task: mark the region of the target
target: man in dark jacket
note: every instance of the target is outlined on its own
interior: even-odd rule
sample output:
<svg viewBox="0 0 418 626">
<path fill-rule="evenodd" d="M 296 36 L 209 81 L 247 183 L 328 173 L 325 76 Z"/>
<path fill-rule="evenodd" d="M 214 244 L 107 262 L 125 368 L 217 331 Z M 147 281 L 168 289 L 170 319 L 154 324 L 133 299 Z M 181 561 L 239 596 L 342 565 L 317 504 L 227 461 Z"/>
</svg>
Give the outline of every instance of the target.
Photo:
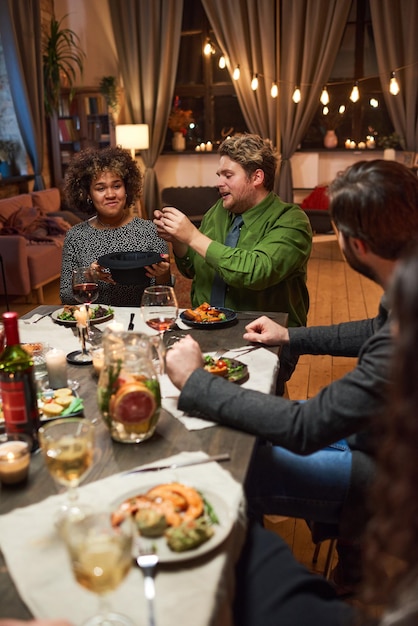
<svg viewBox="0 0 418 626">
<path fill-rule="evenodd" d="M 322 327 L 285 329 L 264 316 L 247 325 L 244 340 L 271 345 L 289 346 L 294 354 L 322 354 L 357 357 L 357 365 L 351 372 L 323 389 L 314 397 L 305 402 L 293 401 L 239 388 L 204 371 L 199 346 L 189 337 L 178 343 L 167 355 L 167 373 L 180 390 L 179 409 L 186 411 L 198 411 L 214 421 L 258 435 L 262 440 L 255 451 L 246 486 L 250 512 L 257 513 L 289 515 L 327 524 L 338 524 L 340 568 L 343 560 L 345 542 L 359 541 L 368 516 L 366 495 L 374 474 L 374 428 L 384 407 L 389 381 L 389 363 L 392 351 L 389 314 L 384 294 L 376 318 Z M 418 236 L 418 180 L 411 170 L 393 161 L 359 161 L 337 177 L 329 188 L 331 216 L 338 230 L 340 247 L 351 267 L 387 289 L 395 266 L 411 239 Z M 351 582 L 357 582 L 361 574 L 356 559 L 348 558 Z M 347 557 L 358 556 L 358 551 L 350 548 Z"/>
</svg>

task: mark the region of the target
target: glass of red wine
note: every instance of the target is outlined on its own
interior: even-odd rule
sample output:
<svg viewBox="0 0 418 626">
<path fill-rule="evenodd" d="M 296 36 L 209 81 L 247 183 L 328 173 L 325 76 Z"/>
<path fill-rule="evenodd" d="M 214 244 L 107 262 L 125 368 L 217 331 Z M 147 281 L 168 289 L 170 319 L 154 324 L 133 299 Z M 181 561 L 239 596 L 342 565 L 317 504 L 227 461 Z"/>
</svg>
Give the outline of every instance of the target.
<svg viewBox="0 0 418 626">
<path fill-rule="evenodd" d="M 72 275 L 72 286 L 74 298 L 80 303 L 85 306 L 86 314 L 85 320 L 80 319 L 77 324 L 78 329 L 82 346 L 82 350 L 77 352 L 72 356 L 75 361 L 86 363 L 91 362 L 91 357 L 86 348 L 86 341 L 89 337 L 90 315 L 90 305 L 97 300 L 99 292 L 99 286 L 95 274 L 89 266 L 74 269 Z"/>
<path fill-rule="evenodd" d="M 172 329 L 176 321 L 178 314 L 178 302 L 173 287 L 161 285 L 157 285 L 146 288 L 143 293 L 141 303 L 141 310 L 144 322 L 151 328 L 159 332 L 159 351 L 160 369 L 163 370 L 165 352 L 164 337 L 164 333 Z"/>
</svg>

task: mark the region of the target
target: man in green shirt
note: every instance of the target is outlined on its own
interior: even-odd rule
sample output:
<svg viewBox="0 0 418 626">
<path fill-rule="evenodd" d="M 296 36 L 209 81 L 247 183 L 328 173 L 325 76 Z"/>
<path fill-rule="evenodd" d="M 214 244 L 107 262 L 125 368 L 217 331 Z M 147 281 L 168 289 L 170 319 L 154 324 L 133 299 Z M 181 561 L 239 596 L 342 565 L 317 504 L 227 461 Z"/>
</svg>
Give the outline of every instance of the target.
<svg viewBox="0 0 418 626">
<path fill-rule="evenodd" d="M 253 134 L 241 134 L 226 139 L 219 148 L 220 159 L 217 174 L 220 199 L 205 215 L 199 229 L 180 211 L 172 206 L 154 213 L 159 236 L 172 244 L 177 266 L 182 274 L 192 279 L 191 301 L 194 308 L 206 301 L 215 306 L 224 306 L 230 309 L 271 312 L 275 311 L 288 312 L 288 326 L 306 326 L 309 296 L 306 284 L 307 266 L 312 244 L 312 232 L 306 213 L 296 205 L 283 202 L 273 191 L 277 158 L 270 141 Z M 235 230 L 238 238 L 236 243 L 229 243 L 228 232 Z M 281 355 L 281 376 L 285 373 L 285 362 L 290 355 Z M 293 361 L 287 380 L 297 362 Z"/>
</svg>

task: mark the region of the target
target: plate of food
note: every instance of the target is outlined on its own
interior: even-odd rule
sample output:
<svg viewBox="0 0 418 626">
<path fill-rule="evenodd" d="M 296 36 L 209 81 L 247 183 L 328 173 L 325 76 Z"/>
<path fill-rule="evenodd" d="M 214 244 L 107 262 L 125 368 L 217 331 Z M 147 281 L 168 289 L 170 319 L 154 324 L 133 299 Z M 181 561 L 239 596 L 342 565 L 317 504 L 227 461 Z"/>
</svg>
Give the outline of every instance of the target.
<svg viewBox="0 0 418 626">
<path fill-rule="evenodd" d="M 113 502 L 111 517 L 113 525 L 117 526 L 130 516 L 133 518 L 138 534 L 155 547 L 160 563 L 173 563 L 200 557 L 218 547 L 228 537 L 233 525 L 233 520 L 226 502 L 216 493 L 205 487 L 191 486 L 177 482 L 152 484 L 139 490 L 135 489 Z"/>
<path fill-rule="evenodd" d="M 38 407 L 41 424 L 57 419 L 67 417 L 75 417 L 83 415 L 84 408 L 82 399 L 74 391 L 69 388 L 54 389 L 56 390 L 49 389 L 44 391 L 38 399 Z M 0 432 L 4 430 L 4 417 L 0 401 Z"/>
<path fill-rule="evenodd" d="M 217 359 L 209 355 L 204 355 L 204 369 L 212 374 L 223 377 L 232 382 L 241 382 L 248 377 L 248 366 L 240 361 L 226 357 L 222 357 Z"/>
<path fill-rule="evenodd" d="M 186 324 L 193 327 L 208 328 L 217 327 L 231 322 L 236 319 L 237 315 L 236 312 L 231 309 L 220 307 L 213 307 L 206 302 L 193 309 L 185 309 L 180 315 L 180 319 Z"/>
<path fill-rule="evenodd" d="M 51 313 L 51 317 L 56 323 L 68 326 L 74 326 L 78 323 L 74 316 L 74 311 L 79 309 L 81 305 L 66 305 L 62 308 L 56 310 Z M 90 324 L 97 324 L 105 322 L 113 318 L 114 313 L 112 308 L 105 305 L 97 305 L 89 306 L 90 316 Z"/>
</svg>

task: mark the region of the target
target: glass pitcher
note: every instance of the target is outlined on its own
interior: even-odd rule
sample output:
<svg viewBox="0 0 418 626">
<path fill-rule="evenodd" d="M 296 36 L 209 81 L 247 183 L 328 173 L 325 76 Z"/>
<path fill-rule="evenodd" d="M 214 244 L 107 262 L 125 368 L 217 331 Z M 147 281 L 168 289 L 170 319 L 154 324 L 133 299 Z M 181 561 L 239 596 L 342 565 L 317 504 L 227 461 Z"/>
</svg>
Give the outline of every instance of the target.
<svg viewBox="0 0 418 626">
<path fill-rule="evenodd" d="M 155 337 L 150 337 L 142 333 L 117 331 L 108 326 L 103 333 L 104 362 L 98 381 L 98 404 L 104 420 L 108 427 L 113 440 L 124 443 L 137 443 L 148 439 L 153 435 L 159 418 L 161 406 L 161 397 L 159 383 L 152 359 L 156 346 Z"/>
</svg>

